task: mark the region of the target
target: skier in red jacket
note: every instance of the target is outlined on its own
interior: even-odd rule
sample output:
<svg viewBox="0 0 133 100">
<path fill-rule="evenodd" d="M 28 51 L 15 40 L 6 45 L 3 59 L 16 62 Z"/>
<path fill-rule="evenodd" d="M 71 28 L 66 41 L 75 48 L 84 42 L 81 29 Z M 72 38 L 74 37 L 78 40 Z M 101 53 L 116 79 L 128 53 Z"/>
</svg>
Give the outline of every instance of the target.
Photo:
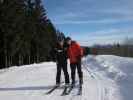
<svg viewBox="0 0 133 100">
<path fill-rule="evenodd" d="M 79 44 L 77 42 L 73 41 L 72 41 L 70 37 L 68 37 L 67 36 L 66 41 L 68 45 L 68 50 L 67 51 L 70 62 L 71 74 L 72 82 L 72 86 L 75 86 L 75 76 L 76 68 L 78 73 L 79 79 L 79 83 L 81 87 L 83 83 L 83 75 L 81 65 L 81 59 L 83 55 L 83 51 Z"/>
</svg>

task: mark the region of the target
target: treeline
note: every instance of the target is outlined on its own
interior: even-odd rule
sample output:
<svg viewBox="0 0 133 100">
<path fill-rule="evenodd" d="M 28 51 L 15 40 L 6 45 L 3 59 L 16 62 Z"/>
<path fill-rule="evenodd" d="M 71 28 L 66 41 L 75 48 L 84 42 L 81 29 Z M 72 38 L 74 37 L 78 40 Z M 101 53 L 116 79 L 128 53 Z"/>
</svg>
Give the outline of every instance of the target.
<svg viewBox="0 0 133 100">
<path fill-rule="evenodd" d="M 52 46 L 54 45 L 57 38 L 57 32 L 55 28 L 51 22 L 48 18 L 46 14 L 46 11 L 43 4 L 42 4 L 41 0 L 0 0 L 0 68 L 3 68 L 16 65 L 20 65 L 27 64 L 36 63 L 48 60 L 49 54 L 49 52 Z"/>
<path fill-rule="evenodd" d="M 90 47 L 84 47 L 85 49 L 85 55 L 91 54 L 92 55 L 115 55 L 125 57 L 133 57 L 133 45 L 125 44 L 115 44 L 113 45 L 97 45 Z"/>
<path fill-rule="evenodd" d="M 97 47 L 96 49 L 98 54 L 100 55 L 103 54 L 101 55 L 106 54 L 115 55 L 125 57 L 133 57 L 133 45 L 125 45 L 115 44 L 117 45 L 113 45 L 108 47 Z"/>
</svg>

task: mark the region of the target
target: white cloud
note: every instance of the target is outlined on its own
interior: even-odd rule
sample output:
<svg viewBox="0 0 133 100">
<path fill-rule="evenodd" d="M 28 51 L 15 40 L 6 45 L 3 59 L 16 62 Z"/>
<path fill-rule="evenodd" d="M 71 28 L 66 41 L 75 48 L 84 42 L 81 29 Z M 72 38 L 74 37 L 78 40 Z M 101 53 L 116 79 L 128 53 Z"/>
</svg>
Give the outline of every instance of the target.
<svg viewBox="0 0 133 100">
<path fill-rule="evenodd" d="M 127 28 L 123 29 L 108 29 L 96 31 L 89 34 L 88 33 L 85 35 L 80 36 L 80 38 L 75 39 L 81 43 L 81 45 L 87 46 L 97 44 L 110 44 L 117 43 L 121 43 L 123 42 L 125 38 L 129 37 L 129 38 L 133 37 L 133 29 L 131 28 Z"/>
<path fill-rule="evenodd" d="M 133 5 L 132 7 L 133 1 L 131 0 L 118 0 L 120 1 L 112 0 L 103 0 L 99 1 L 95 0 L 74 0 L 70 2 L 67 3 L 71 3 L 68 5 L 71 5 L 70 8 L 68 8 L 60 7 L 61 11 L 62 12 L 55 14 L 57 15 L 53 15 L 52 20 L 53 20 L 55 24 L 86 24 L 91 23 L 97 24 L 101 23 L 104 24 L 110 23 L 108 24 L 116 23 L 120 22 L 133 21 Z"/>
<path fill-rule="evenodd" d="M 88 20 L 52 20 L 56 23 L 55 24 L 59 25 L 66 24 L 113 24 L 123 22 L 129 21 L 133 21 L 133 16 L 132 18 L 124 19 L 126 18 L 116 19 L 111 18 L 113 19 L 104 19 L 92 20 L 86 19 Z"/>
</svg>

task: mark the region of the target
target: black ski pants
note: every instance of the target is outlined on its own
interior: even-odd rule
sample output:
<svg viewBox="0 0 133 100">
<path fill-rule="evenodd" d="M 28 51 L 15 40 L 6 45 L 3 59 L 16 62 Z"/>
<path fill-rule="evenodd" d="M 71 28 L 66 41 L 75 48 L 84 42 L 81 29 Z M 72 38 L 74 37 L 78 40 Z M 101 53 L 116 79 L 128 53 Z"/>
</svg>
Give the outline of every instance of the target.
<svg viewBox="0 0 133 100">
<path fill-rule="evenodd" d="M 71 70 L 71 74 L 72 84 L 75 84 L 75 73 L 76 75 L 75 71 L 76 73 L 76 68 L 78 73 L 79 79 L 79 83 L 82 84 L 83 84 L 83 74 L 81 66 L 81 61 L 80 61 L 76 63 L 71 63 L 70 66 Z"/>
<path fill-rule="evenodd" d="M 65 82 L 66 84 L 69 83 L 69 76 L 67 68 L 67 62 L 63 63 L 57 63 L 57 69 L 56 80 L 56 84 L 60 84 L 61 72 L 62 69 L 65 77 Z"/>
</svg>

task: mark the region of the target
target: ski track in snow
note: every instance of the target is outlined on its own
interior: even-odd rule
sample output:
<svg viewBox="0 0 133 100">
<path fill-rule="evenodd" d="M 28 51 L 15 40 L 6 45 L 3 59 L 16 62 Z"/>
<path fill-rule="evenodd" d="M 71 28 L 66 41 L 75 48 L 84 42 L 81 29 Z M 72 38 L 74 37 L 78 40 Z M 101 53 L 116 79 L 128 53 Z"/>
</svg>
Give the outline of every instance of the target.
<svg viewBox="0 0 133 100">
<path fill-rule="evenodd" d="M 92 77 L 97 81 L 98 85 L 99 95 L 98 94 L 99 99 L 97 100 L 123 100 L 120 95 L 120 91 L 118 89 L 117 83 L 113 80 L 112 80 L 109 78 L 108 77 L 104 72 L 105 64 L 103 64 L 108 62 L 106 61 L 105 63 L 104 59 L 100 59 L 101 61 L 99 62 L 96 58 L 95 56 L 91 56 L 89 57 L 88 55 L 88 58 L 83 60 L 83 64 L 82 64 L 83 66 L 88 72 L 91 76 Z M 110 64 L 105 65 L 109 67 L 110 67 Z"/>
<path fill-rule="evenodd" d="M 87 71 L 90 76 L 90 78 L 94 79 L 97 83 L 98 99 L 99 100 L 108 100 L 106 99 L 105 98 L 105 88 L 102 84 L 99 77 L 94 73 L 89 70 L 89 66 L 87 66 L 87 62 L 84 62 L 82 65 L 85 70 Z"/>
</svg>

